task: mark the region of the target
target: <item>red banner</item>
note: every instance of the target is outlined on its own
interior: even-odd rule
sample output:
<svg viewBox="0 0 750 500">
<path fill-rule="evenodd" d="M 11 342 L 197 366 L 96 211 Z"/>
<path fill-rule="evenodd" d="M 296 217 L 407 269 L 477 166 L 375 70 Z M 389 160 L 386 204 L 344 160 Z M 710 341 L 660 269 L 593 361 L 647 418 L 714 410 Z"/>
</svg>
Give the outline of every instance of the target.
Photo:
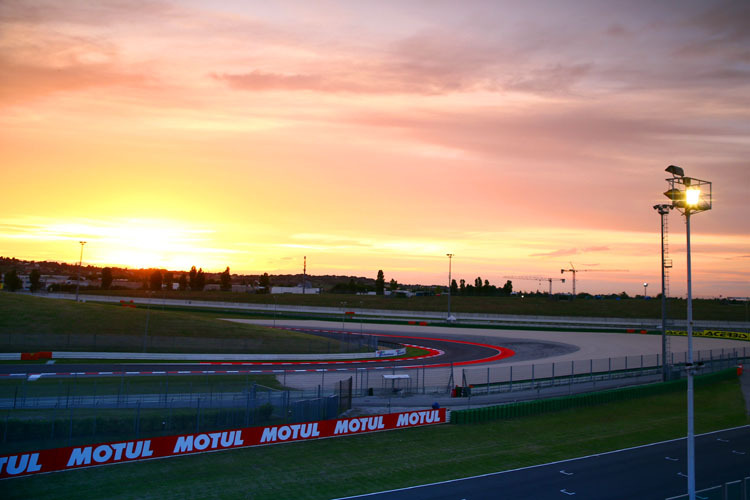
<svg viewBox="0 0 750 500">
<path fill-rule="evenodd" d="M 159 437 L 147 439 L 73 447 L 50 449 L 20 454 L 0 456 L 0 479 L 110 464 L 168 457 L 227 449 L 335 437 L 436 424 L 446 423 L 446 409 L 437 409 L 312 422 L 261 427 L 255 427 L 204 433 Z"/>
</svg>

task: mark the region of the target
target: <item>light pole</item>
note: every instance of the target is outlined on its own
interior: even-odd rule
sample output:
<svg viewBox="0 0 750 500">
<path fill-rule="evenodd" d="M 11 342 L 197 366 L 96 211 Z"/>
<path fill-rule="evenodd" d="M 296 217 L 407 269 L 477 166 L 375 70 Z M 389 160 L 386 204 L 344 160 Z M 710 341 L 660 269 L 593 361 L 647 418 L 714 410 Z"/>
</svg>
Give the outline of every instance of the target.
<svg viewBox="0 0 750 500">
<path fill-rule="evenodd" d="M 695 500 L 696 496 L 695 483 L 695 454 L 694 431 L 694 374 L 696 367 L 693 363 L 693 354 L 692 341 L 693 325 L 692 310 L 691 247 L 690 218 L 692 213 L 696 213 L 712 209 L 712 187 L 711 182 L 684 176 L 684 170 L 677 166 L 671 165 L 665 170 L 672 174 L 672 178 L 666 179 L 671 188 L 663 194 L 672 200 L 672 206 L 678 209 L 685 215 L 686 225 L 687 294 L 687 321 L 688 359 L 686 364 L 687 376 L 687 414 L 688 424 L 687 435 L 688 495 L 690 500 Z"/>
<path fill-rule="evenodd" d="M 653 207 L 660 214 L 661 222 L 661 295 L 662 355 L 662 374 L 664 383 L 668 380 L 668 360 L 666 332 L 667 330 L 667 320 L 666 277 L 667 269 L 672 267 L 671 260 L 667 262 L 666 249 L 665 229 L 669 212 L 673 207 L 669 204 L 658 204 Z"/>
<path fill-rule="evenodd" d="M 86 243 L 86 241 L 79 241 L 79 242 L 81 246 L 79 262 L 78 269 L 77 277 L 76 296 L 76 302 L 80 301 L 79 300 L 80 277 L 82 261 L 82 258 L 83 248 Z"/>
<path fill-rule="evenodd" d="M 643 283 L 644 291 L 644 299 L 648 297 L 647 295 L 647 291 L 648 283 L 646 282 Z"/>
<path fill-rule="evenodd" d="M 455 321 L 455 317 L 452 316 L 451 311 L 451 297 L 452 275 L 452 258 L 455 254 L 449 253 L 445 255 L 449 257 L 449 265 L 448 288 L 448 314 L 447 321 L 450 322 Z"/>
</svg>

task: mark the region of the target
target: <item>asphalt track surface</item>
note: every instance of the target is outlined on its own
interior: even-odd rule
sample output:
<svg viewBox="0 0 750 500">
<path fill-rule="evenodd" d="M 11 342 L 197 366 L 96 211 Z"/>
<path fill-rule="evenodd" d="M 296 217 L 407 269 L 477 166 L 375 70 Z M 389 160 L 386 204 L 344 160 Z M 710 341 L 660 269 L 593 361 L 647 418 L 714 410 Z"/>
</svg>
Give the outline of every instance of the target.
<svg viewBox="0 0 750 500">
<path fill-rule="evenodd" d="M 426 485 L 347 498 L 382 500 L 513 500 L 517 499 L 558 500 L 570 498 L 581 500 L 663 499 L 686 493 L 686 439 L 682 439 L 664 442 L 543 465 Z M 750 425 L 696 436 L 696 490 L 701 490 L 750 476 Z"/>
<path fill-rule="evenodd" d="M 149 362 L 140 363 L 98 362 L 75 364 L 0 364 L 0 376 L 20 376 L 28 374 L 42 374 L 49 376 L 145 375 L 234 374 L 257 373 L 279 373 L 285 370 L 298 372 L 347 371 L 361 369 L 375 369 L 379 367 L 398 368 L 440 368 L 498 362 L 505 360 L 522 361 L 575 352 L 578 348 L 572 344 L 516 339 L 499 342 L 495 339 L 478 335 L 456 337 L 449 334 L 401 335 L 391 332 L 385 332 L 375 329 L 368 329 L 361 332 L 348 332 L 355 336 L 361 333 L 377 336 L 387 342 L 428 348 L 439 352 L 422 357 L 393 360 L 386 358 L 377 360 L 314 362 L 251 362 L 183 363 Z M 325 335 L 329 332 L 339 333 L 343 330 L 293 327 L 289 329 Z"/>
</svg>

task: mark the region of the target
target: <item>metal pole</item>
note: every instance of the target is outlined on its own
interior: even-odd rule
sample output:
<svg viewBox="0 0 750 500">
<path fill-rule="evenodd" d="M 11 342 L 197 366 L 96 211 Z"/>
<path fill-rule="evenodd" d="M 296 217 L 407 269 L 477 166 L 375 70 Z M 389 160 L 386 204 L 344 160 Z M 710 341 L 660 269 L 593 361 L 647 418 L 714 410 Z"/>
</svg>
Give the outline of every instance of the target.
<svg viewBox="0 0 750 500">
<path fill-rule="evenodd" d="M 448 321 L 450 321 L 451 315 L 451 296 L 452 274 L 452 258 L 454 254 L 446 254 L 449 258 L 449 268 L 448 291 Z"/>
<path fill-rule="evenodd" d="M 665 233 L 665 217 L 667 217 L 670 209 L 670 205 L 664 204 L 655 206 L 661 218 L 661 303 L 662 355 L 662 380 L 666 382 L 668 378 L 667 347 L 666 333 L 667 329 L 667 307 L 666 290 Z"/>
<path fill-rule="evenodd" d="M 694 431 L 694 393 L 693 344 L 692 340 L 693 330 L 692 305 L 691 252 L 690 221 L 690 209 L 686 208 L 685 212 L 686 224 L 686 243 L 687 265 L 687 326 L 688 348 L 687 377 L 687 411 L 688 427 L 687 431 L 688 489 L 689 500 L 695 500 L 696 496 L 695 483 L 695 454 Z"/>
<path fill-rule="evenodd" d="M 76 302 L 80 301 L 79 300 L 80 275 L 81 271 L 82 259 L 83 248 L 86 243 L 86 241 L 79 241 L 79 242 L 81 246 L 79 262 L 78 269 L 77 277 L 76 294 Z"/>
</svg>

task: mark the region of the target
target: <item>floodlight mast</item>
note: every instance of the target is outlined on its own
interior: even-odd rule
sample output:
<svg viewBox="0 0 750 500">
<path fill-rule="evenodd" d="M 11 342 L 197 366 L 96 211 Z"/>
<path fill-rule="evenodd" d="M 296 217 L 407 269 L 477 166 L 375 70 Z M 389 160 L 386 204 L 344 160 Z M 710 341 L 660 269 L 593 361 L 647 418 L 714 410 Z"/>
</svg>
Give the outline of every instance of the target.
<svg viewBox="0 0 750 500">
<path fill-rule="evenodd" d="M 666 179 L 671 188 L 663 194 L 672 200 L 672 207 L 676 208 L 684 214 L 686 222 L 687 295 L 687 321 L 688 359 L 686 364 L 687 374 L 687 411 L 688 427 L 687 431 L 688 495 L 690 500 L 695 500 L 696 496 L 695 485 L 695 454 L 694 431 L 694 373 L 696 368 L 693 362 L 692 336 L 693 332 L 692 303 L 691 254 L 690 214 L 712 209 L 712 186 L 711 182 L 685 176 L 682 168 L 671 165 L 665 170 L 672 174 L 672 178 Z"/>
</svg>

